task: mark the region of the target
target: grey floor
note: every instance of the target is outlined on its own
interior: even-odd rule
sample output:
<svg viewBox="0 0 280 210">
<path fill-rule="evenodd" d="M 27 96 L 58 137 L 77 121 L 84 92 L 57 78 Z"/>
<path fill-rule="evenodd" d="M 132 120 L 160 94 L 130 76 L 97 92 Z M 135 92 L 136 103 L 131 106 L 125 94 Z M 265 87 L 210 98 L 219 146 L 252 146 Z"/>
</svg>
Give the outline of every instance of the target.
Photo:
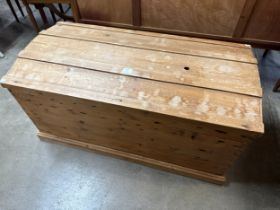
<svg viewBox="0 0 280 210">
<path fill-rule="evenodd" d="M 173 209 L 227 209 L 231 210 L 270 209 L 280 209 L 280 93 L 272 93 L 271 89 L 276 81 L 280 76 L 280 64 L 276 64 L 278 51 L 270 51 L 264 59 L 262 59 L 262 50 L 255 50 L 260 61 L 260 71 L 264 93 L 264 118 L 266 129 L 266 134 L 255 141 L 236 163 L 229 173 L 229 183 L 224 186 L 218 186 L 193 179 L 176 175 L 129 162 L 74 148 L 40 141 L 36 135 L 37 130 L 29 119 L 6 89 L 0 88 L 0 210 L 74 209 L 107 209 L 111 210 L 144 209 L 166 210 Z M 1 6 L 6 2 L 0 0 L 0 51 L 5 52 L 5 57 L 0 60 L 0 77 L 4 75 L 15 60 L 18 53 L 35 35 L 27 18 L 21 18 L 21 24 L 16 23 L 8 10 Z"/>
</svg>

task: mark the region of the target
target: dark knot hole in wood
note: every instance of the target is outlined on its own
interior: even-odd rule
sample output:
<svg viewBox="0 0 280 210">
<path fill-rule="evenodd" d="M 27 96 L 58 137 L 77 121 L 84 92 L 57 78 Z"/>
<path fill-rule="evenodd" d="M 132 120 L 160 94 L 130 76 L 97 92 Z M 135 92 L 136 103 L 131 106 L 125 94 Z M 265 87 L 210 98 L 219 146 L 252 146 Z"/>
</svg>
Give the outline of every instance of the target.
<svg viewBox="0 0 280 210">
<path fill-rule="evenodd" d="M 184 66 L 184 70 L 190 70 L 190 68 L 186 66 L 185 68 Z"/>
</svg>

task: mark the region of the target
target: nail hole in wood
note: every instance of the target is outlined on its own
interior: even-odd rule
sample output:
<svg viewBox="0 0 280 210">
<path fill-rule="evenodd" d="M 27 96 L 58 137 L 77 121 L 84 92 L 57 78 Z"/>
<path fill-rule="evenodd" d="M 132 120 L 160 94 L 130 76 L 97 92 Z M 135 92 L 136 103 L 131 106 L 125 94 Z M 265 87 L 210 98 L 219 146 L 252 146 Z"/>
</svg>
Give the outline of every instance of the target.
<svg viewBox="0 0 280 210">
<path fill-rule="evenodd" d="M 185 68 L 184 66 L 184 70 L 190 70 L 190 68 L 186 66 Z"/>
<path fill-rule="evenodd" d="M 207 162 L 209 160 L 205 159 L 204 159 L 198 156 L 194 157 L 193 159 Z"/>
<path fill-rule="evenodd" d="M 227 132 L 220 130 L 215 130 L 216 132 L 224 134 L 227 134 Z"/>
<path fill-rule="evenodd" d="M 191 137 L 192 141 L 193 140 L 197 137 L 198 134 L 197 133 L 193 133 Z"/>
</svg>

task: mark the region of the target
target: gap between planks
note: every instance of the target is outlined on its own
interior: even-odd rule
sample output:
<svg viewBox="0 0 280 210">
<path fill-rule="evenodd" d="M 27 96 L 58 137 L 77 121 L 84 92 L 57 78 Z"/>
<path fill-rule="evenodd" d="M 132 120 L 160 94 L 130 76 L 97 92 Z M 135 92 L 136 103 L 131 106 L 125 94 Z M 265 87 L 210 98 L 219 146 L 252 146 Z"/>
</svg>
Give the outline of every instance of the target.
<svg viewBox="0 0 280 210">
<path fill-rule="evenodd" d="M 69 22 L 63 22 L 61 21 L 56 23 L 59 26 L 73 26 L 73 27 L 90 29 L 103 30 L 117 32 L 121 32 L 130 34 L 134 34 L 151 37 L 159 38 L 164 38 L 174 40 L 186 41 L 193 42 L 209 44 L 235 48 L 241 48 L 250 49 L 251 45 L 242 44 L 230 42 L 226 42 L 208 39 L 190 37 L 182 36 L 178 35 L 166 34 L 158 32 L 151 32 L 143 31 L 135 29 L 136 30 L 125 29 L 115 28 L 117 27 L 104 26 L 88 24 L 75 23 Z M 46 31 L 45 29 L 44 31 L 40 31 L 42 32 Z"/>
<path fill-rule="evenodd" d="M 257 98 L 262 99 L 262 92 L 260 92 L 260 95 L 252 95 L 244 93 L 234 92 L 235 91 L 217 89 L 208 87 L 200 86 L 189 84 L 178 83 L 170 81 L 164 81 L 156 79 L 154 79 L 138 76 L 129 75 L 125 75 L 120 73 L 104 71 L 105 70 L 94 69 L 85 67 L 81 67 L 77 65 L 69 64 L 64 64 L 50 61 L 40 60 L 23 56 L 21 55 L 21 51 L 18 56 L 18 58 L 26 60 L 35 61 L 44 63 L 48 64 L 53 64 L 61 66 L 73 67 L 75 68 L 82 69 L 90 71 L 94 71 L 104 73 L 112 74 L 120 76 L 126 76 L 128 77 L 141 79 L 145 80 L 154 81 L 166 84 L 166 83 L 171 84 L 190 87 L 201 89 L 203 90 L 206 89 L 211 91 L 215 91 L 223 93 L 228 93 L 242 95 L 250 97 L 254 97 Z"/>
<path fill-rule="evenodd" d="M 75 30 L 89 30 L 94 31 L 98 33 L 103 32 L 112 32 L 112 34 L 116 33 L 117 34 L 122 34 L 125 36 L 130 37 L 134 35 L 146 39 L 143 37 L 154 38 L 158 38 L 164 39 L 170 42 L 183 42 L 188 44 L 189 45 L 195 44 L 195 43 L 203 45 L 206 47 L 211 48 L 211 46 L 215 48 L 216 47 L 223 47 L 225 51 L 230 50 L 235 50 L 235 51 L 239 49 L 245 52 L 248 57 L 248 59 L 231 59 L 234 61 L 238 61 L 257 64 L 255 63 L 258 63 L 253 54 L 250 46 L 238 47 L 237 48 L 238 44 L 234 43 L 231 43 L 231 45 L 219 44 L 213 44 L 214 41 L 204 39 L 200 39 L 193 41 L 194 38 L 182 37 L 175 36 L 175 38 L 174 39 L 171 35 L 161 34 L 149 35 L 152 33 L 150 32 L 133 31 L 129 31 L 122 29 L 110 28 L 98 26 L 84 27 L 80 27 L 79 25 L 67 24 L 59 24 L 45 31 L 41 32 L 41 34 L 49 34 L 53 33 L 52 29 L 56 28 L 60 28 L 60 30 L 67 30 L 65 31 L 67 32 L 63 33 L 63 37 L 67 36 L 67 37 L 73 37 L 73 34 L 69 33 L 69 36 L 68 35 L 67 31 L 72 29 Z M 87 35 L 85 34 L 80 34 L 83 35 Z M 218 59 L 219 57 L 216 56 Z M 220 58 L 223 59 L 223 57 Z M 172 38 L 169 37 L 171 36 Z"/>
<path fill-rule="evenodd" d="M 258 126 L 250 127 L 250 128 L 242 126 L 242 124 L 236 122 L 230 123 L 226 120 L 223 119 L 222 122 L 212 121 L 211 119 L 205 120 L 200 119 L 199 117 L 195 117 L 190 113 L 186 116 L 179 115 L 178 113 L 171 110 L 167 113 L 162 111 L 160 111 L 154 108 L 148 110 L 137 104 L 132 105 L 127 99 L 120 96 L 116 98 L 105 98 L 104 100 L 100 98 L 102 95 L 98 92 L 94 93 L 97 95 L 92 95 L 92 90 L 79 87 L 73 87 L 45 82 L 34 81 L 30 85 L 30 80 L 22 79 L 16 79 L 8 75 L 6 75 L 2 80 L 2 85 L 7 87 L 12 86 L 19 86 L 28 89 L 36 87 L 36 90 L 46 92 L 51 92 L 55 91 L 55 93 L 65 95 L 66 92 L 68 96 L 70 96 L 79 98 L 90 99 L 101 102 L 113 104 L 119 106 L 123 106 L 131 108 L 138 109 L 146 111 L 150 111 L 166 115 L 170 115 L 185 119 L 189 119 L 194 120 L 199 122 L 210 123 L 230 128 L 245 130 L 251 132 L 263 133 L 264 127 L 262 121 Z M 238 95 L 244 97 L 243 95 L 231 93 L 233 97 Z M 92 71 L 95 75 L 102 72 Z M 195 88 L 186 86 L 185 88 L 194 89 L 199 89 Z M 217 94 L 220 92 L 212 90 L 213 93 Z M 256 101 L 259 98 L 253 97 L 249 98 L 255 98 Z M 256 124 L 255 120 L 252 125 L 252 126 Z M 163 84 L 171 86 L 169 85 L 171 84 L 165 83 Z M 143 79 L 143 83 L 145 81 L 147 84 L 147 81 Z M 67 92 L 64 91 L 67 86 Z M 183 87 L 178 86 L 183 90 Z M 261 110 L 259 115 L 262 115 Z M 60 65 L 64 67 L 66 66 Z"/>
<path fill-rule="evenodd" d="M 197 55 L 186 53 L 182 53 L 174 51 L 168 50 L 152 49 L 147 47 L 143 47 L 131 46 L 117 43 L 94 40 L 87 39 L 83 38 L 79 38 L 63 36 L 56 35 L 45 33 L 44 32 L 39 34 L 42 36 L 48 36 L 52 37 L 68 39 L 73 40 L 89 42 L 93 42 L 98 43 L 111 45 L 125 47 L 129 48 L 145 50 L 150 51 L 160 52 L 171 53 L 181 55 L 185 55 L 195 57 L 208 58 L 208 59 L 229 61 L 234 62 L 242 63 L 254 65 L 256 66 L 256 63 L 254 62 L 244 61 L 229 59 L 224 58 L 214 57 L 203 55 Z"/>
</svg>

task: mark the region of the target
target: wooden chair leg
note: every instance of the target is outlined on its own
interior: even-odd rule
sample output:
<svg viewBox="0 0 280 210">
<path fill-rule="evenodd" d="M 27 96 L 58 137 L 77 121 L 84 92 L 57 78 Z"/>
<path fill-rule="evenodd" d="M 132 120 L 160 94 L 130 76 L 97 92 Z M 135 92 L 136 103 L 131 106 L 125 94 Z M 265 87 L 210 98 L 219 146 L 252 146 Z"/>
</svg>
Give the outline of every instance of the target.
<svg viewBox="0 0 280 210">
<path fill-rule="evenodd" d="M 7 3 L 10 8 L 10 9 L 12 12 L 17 22 L 19 22 L 19 20 L 16 13 L 10 0 L 6 0 Z"/>
<path fill-rule="evenodd" d="M 20 10 L 22 17 L 24 17 L 24 15 L 23 11 L 19 2 L 19 0 L 15 0 L 16 3 L 19 10 Z"/>
<path fill-rule="evenodd" d="M 65 14 L 64 13 L 63 5 L 60 3 L 58 3 L 59 10 L 61 14 Z M 67 19 L 61 18 L 65 21 Z"/>
<path fill-rule="evenodd" d="M 23 2 L 26 8 L 27 13 L 32 24 L 37 33 L 39 33 L 40 30 L 39 29 L 38 25 L 31 9 L 29 5 L 26 1 L 27 0 L 23 0 Z"/>
<path fill-rule="evenodd" d="M 274 92 L 277 92 L 280 87 L 280 78 L 275 85 L 275 87 L 273 89 Z"/>
<path fill-rule="evenodd" d="M 51 15 L 54 23 L 56 23 L 56 19 L 55 14 L 50 8 L 49 10 Z"/>
<path fill-rule="evenodd" d="M 46 27 L 49 23 L 48 24 L 48 19 L 47 18 L 43 7 L 45 6 L 42 4 L 36 4 L 35 6 L 39 11 L 39 12 L 44 24 L 45 29 Z"/>
<path fill-rule="evenodd" d="M 64 14 L 64 10 L 62 4 L 60 3 L 58 4 L 60 11 L 60 12 Z"/>
<path fill-rule="evenodd" d="M 73 21 L 74 20 L 73 17 L 69 16 L 66 15 L 62 13 L 52 4 L 46 4 L 46 8 L 47 7 L 59 17 L 65 20 L 69 20 Z"/>
</svg>

